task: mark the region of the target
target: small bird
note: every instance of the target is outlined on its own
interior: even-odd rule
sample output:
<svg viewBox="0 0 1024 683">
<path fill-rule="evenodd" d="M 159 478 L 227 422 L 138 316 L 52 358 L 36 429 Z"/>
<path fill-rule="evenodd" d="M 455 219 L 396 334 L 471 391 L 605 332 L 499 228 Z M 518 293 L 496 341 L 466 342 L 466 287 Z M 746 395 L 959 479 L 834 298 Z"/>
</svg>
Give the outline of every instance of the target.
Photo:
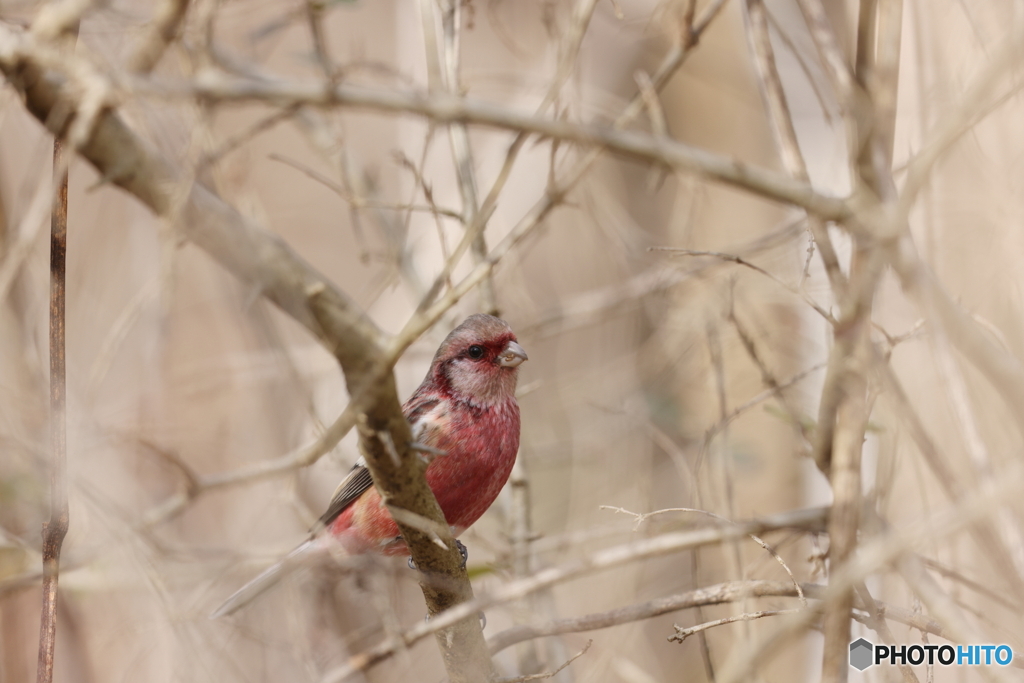
<svg viewBox="0 0 1024 683">
<path fill-rule="evenodd" d="M 438 348 L 424 381 L 403 406 L 403 414 L 410 424 L 414 442 L 430 453 L 440 453 L 429 464 L 424 475 L 456 537 L 480 518 L 495 500 L 511 473 L 520 443 L 520 412 L 515 396 L 519 365 L 529 358 L 506 322 L 491 315 L 473 314 L 451 332 Z M 215 618 L 233 613 L 305 563 L 306 556 L 337 542 L 348 554 L 376 552 L 388 555 L 404 555 L 409 553 L 396 525 L 374 486 L 364 460 L 360 457 L 337 489 L 327 509 L 316 524 L 312 537 L 236 592 L 210 616 Z"/>
</svg>

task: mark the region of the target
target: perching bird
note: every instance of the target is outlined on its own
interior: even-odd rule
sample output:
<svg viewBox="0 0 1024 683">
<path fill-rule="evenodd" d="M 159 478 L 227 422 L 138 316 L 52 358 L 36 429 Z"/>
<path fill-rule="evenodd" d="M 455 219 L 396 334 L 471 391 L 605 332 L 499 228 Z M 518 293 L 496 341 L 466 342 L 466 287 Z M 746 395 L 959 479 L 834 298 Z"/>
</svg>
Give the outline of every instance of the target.
<svg viewBox="0 0 1024 683">
<path fill-rule="evenodd" d="M 414 442 L 445 454 L 434 457 L 426 469 L 426 479 L 456 537 L 473 523 L 491 506 L 509 477 L 519 447 L 520 415 L 515 393 L 519 365 L 528 358 L 507 323 L 493 316 L 478 314 L 469 317 L 446 337 L 436 353 L 424 381 L 403 406 L 404 417 L 409 421 Z M 409 553 L 396 525 L 372 483 L 370 474 L 361 457 L 339 486 L 315 529 L 323 529 L 235 593 L 211 615 L 211 619 L 233 613 L 303 564 L 306 556 L 336 541 L 349 554 L 376 552 L 392 556 Z"/>
</svg>

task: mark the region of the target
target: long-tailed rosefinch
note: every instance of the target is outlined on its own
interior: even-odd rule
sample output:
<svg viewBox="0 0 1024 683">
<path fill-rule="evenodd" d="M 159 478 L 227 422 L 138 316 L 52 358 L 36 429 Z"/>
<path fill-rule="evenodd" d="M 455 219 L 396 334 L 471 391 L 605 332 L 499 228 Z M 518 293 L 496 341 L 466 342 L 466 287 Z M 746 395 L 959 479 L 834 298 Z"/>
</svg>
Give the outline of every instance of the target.
<svg viewBox="0 0 1024 683">
<path fill-rule="evenodd" d="M 520 416 L 515 394 L 519 366 L 528 356 L 507 324 L 494 316 L 479 314 L 471 316 L 447 336 L 435 355 L 425 379 L 402 409 L 410 424 L 414 441 L 433 450 L 445 452 L 432 460 L 426 470 L 426 479 L 456 537 L 471 525 L 490 507 L 509 477 L 519 447 Z M 216 618 L 236 611 L 303 563 L 305 555 L 325 548 L 327 543 L 337 542 L 350 554 L 375 552 L 392 555 L 408 553 L 397 526 L 373 485 L 369 472 L 361 457 L 339 486 L 316 528 L 324 529 L 240 589 L 210 616 Z"/>
</svg>

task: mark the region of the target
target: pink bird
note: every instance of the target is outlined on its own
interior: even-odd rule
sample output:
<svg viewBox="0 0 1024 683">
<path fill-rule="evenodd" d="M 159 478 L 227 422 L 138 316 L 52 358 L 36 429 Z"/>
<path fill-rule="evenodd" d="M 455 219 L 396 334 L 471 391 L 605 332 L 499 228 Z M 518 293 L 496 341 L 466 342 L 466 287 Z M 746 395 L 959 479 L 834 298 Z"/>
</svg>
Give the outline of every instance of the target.
<svg viewBox="0 0 1024 683">
<path fill-rule="evenodd" d="M 471 525 L 491 506 L 509 477 L 516 458 L 520 435 L 520 412 L 515 396 L 519 365 L 529 358 L 507 323 L 493 316 L 478 314 L 469 317 L 446 337 L 436 352 L 424 381 L 403 406 L 403 413 L 410 424 L 414 442 L 444 453 L 433 458 L 426 470 L 426 479 L 456 537 Z M 408 550 L 376 489 L 361 457 L 339 486 L 315 529 L 323 529 L 231 596 L 211 615 L 211 619 L 233 613 L 303 564 L 307 555 L 327 549 L 327 543 L 337 542 L 349 554 L 375 552 L 390 555 L 408 554 Z"/>
</svg>

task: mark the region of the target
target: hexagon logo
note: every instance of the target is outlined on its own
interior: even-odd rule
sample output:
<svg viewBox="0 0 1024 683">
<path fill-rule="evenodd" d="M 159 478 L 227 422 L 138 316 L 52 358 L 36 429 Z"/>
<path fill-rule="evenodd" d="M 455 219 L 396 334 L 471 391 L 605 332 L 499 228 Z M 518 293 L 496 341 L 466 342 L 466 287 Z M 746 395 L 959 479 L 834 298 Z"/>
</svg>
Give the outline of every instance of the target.
<svg viewBox="0 0 1024 683">
<path fill-rule="evenodd" d="M 862 637 L 850 644 L 850 665 L 862 672 L 873 664 L 873 644 Z"/>
</svg>

